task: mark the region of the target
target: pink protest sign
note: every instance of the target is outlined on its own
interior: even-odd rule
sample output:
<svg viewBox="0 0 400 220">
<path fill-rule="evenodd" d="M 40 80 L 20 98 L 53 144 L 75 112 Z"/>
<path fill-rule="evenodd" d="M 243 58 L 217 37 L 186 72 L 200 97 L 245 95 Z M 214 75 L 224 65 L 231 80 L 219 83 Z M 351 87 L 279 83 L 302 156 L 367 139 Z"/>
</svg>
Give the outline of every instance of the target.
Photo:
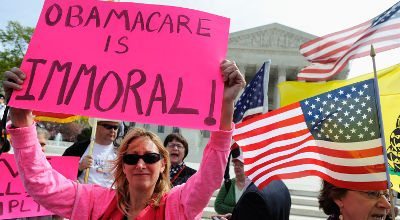
<svg viewBox="0 0 400 220">
<path fill-rule="evenodd" d="M 51 215 L 52 213 L 48 211 L 38 204 L 26 193 L 18 173 L 17 167 L 15 163 L 14 155 L 10 154 L 2 154 L 0 157 L 0 171 L 1 175 L 0 188 L 0 219 L 11 219 L 34 216 L 40 216 Z M 76 180 L 79 160 L 79 157 L 71 157 L 51 156 L 47 158 L 53 168 L 66 177 L 72 180 Z"/>
<path fill-rule="evenodd" d="M 220 116 L 223 87 L 220 69 L 220 63 L 226 56 L 229 28 L 229 19 L 203 12 L 176 7 L 132 3 L 78 0 L 63 1 L 59 0 L 46 0 L 37 26 L 21 68 L 28 76 L 23 90 L 14 94 L 11 102 L 11 106 L 49 112 L 66 113 L 130 121 L 213 130 L 218 129 Z"/>
</svg>

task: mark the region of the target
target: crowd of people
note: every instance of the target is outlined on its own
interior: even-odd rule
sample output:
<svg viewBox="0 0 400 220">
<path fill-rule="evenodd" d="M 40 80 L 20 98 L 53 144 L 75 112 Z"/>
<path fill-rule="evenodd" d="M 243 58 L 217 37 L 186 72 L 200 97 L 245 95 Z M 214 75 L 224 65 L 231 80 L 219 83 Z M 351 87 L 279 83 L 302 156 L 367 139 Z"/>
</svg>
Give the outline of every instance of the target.
<svg viewBox="0 0 400 220">
<path fill-rule="evenodd" d="M 19 171 L 27 191 L 37 202 L 57 215 L 71 219 L 134 219 L 138 220 L 149 219 L 200 219 L 203 211 L 215 191 L 219 190 L 214 206 L 217 213 L 212 219 L 232 220 L 243 219 L 258 219 L 289 220 L 291 201 L 290 192 L 282 180 L 274 180 L 261 190 L 245 175 L 243 154 L 239 147 L 230 151 L 232 134 L 234 127 L 232 120 L 235 100 L 246 83 L 235 62 L 226 60 L 221 63 L 224 83 L 224 90 L 219 131 L 213 132 L 204 151 L 200 167 L 197 171 L 185 164 L 184 160 L 189 152 L 188 142 L 180 133 L 173 133 L 167 136 L 163 143 L 156 134 L 141 128 L 134 128 L 126 134 L 119 146 L 115 146 L 115 141 L 122 122 L 108 119 L 98 119 L 93 122 L 97 125 L 92 149 L 89 147 L 91 140 L 80 140 L 67 149 L 63 155 L 80 157 L 77 181 L 68 179 L 54 171 L 43 155 L 46 149 L 46 143 L 49 137 L 49 132 L 35 124 L 31 110 L 10 108 L 11 123 L 7 126 Z M 341 188 L 323 180 L 318 200 L 321 209 L 328 215 L 328 220 L 367 219 L 390 219 L 389 211 L 391 207 L 388 190 L 369 191 Z M 21 90 L 25 83 L 26 75 L 18 67 L 5 72 L 4 88 L 7 96 L 0 96 L 0 107 L 5 98 L 9 97 L 13 90 Z M 230 153 L 236 177 L 222 182 L 226 165 L 231 162 L 227 160 Z"/>
</svg>

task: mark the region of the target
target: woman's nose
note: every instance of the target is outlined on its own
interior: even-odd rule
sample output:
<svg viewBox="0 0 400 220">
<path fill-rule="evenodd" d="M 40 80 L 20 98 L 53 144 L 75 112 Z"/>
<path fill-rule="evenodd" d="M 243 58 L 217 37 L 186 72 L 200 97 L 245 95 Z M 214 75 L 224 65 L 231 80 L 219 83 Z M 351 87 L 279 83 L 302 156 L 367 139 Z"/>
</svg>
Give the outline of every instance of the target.
<svg viewBox="0 0 400 220">
<path fill-rule="evenodd" d="M 145 163 L 142 158 L 139 158 L 139 159 L 136 166 L 137 169 L 144 169 L 145 167 Z"/>
</svg>

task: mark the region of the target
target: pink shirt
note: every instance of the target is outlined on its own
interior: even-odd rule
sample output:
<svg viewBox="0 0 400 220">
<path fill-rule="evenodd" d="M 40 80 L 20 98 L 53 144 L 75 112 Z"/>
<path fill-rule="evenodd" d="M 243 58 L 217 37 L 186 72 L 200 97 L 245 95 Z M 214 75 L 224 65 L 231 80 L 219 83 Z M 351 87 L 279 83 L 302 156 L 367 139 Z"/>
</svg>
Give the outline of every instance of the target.
<svg viewBox="0 0 400 220">
<path fill-rule="evenodd" d="M 100 219 L 112 201 L 115 195 L 115 191 L 95 185 L 77 183 L 66 178 L 53 169 L 47 161 L 39 145 L 35 129 L 35 125 L 28 127 L 12 129 L 8 127 L 14 149 L 16 162 L 18 165 L 18 169 L 26 190 L 35 200 L 47 209 L 61 216 L 72 219 Z M 223 179 L 223 175 L 229 153 L 232 131 L 218 131 L 212 133 L 210 140 L 204 151 L 202 161 L 198 172 L 194 175 L 184 184 L 173 188 L 165 197 L 165 219 L 170 220 L 185 220 L 200 219 L 204 208 L 206 206 L 214 191 L 219 188 Z M 148 219 L 147 216 L 154 216 L 153 210 L 146 208 L 139 215 L 137 220 Z M 118 219 L 118 215 L 114 215 L 114 219 Z"/>
</svg>

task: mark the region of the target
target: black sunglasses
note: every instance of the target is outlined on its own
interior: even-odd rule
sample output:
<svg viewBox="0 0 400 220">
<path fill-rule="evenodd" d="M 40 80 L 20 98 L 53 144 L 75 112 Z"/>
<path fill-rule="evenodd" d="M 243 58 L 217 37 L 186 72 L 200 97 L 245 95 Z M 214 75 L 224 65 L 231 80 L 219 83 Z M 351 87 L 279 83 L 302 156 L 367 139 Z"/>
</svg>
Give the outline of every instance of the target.
<svg viewBox="0 0 400 220">
<path fill-rule="evenodd" d="M 103 124 L 97 124 L 103 127 L 108 130 L 109 130 L 113 129 L 116 130 L 120 127 L 117 125 Z"/>
<path fill-rule="evenodd" d="M 162 158 L 160 154 L 156 153 L 146 153 L 142 155 L 134 154 L 125 154 L 123 157 L 123 162 L 126 164 L 131 165 L 135 165 L 138 163 L 139 159 L 143 159 L 143 161 L 147 164 L 153 164 L 157 162 Z"/>
</svg>

